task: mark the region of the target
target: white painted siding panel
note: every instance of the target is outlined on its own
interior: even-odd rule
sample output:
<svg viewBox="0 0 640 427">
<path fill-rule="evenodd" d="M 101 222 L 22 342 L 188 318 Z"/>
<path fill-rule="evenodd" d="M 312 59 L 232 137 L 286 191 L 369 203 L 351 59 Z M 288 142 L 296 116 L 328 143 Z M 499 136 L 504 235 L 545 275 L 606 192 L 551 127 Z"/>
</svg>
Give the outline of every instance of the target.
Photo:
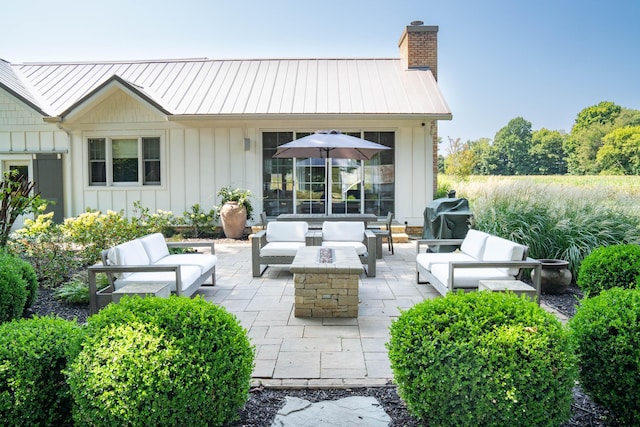
<svg viewBox="0 0 640 427">
<path fill-rule="evenodd" d="M 169 179 L 171 183 L 170 201 L 171 201 L 172 210 L 179 212 L 186 210 L 185 187 L 185 155 L 184 130 L 180 129 L 171 129 L 169 133 L 168 150 L 169 155 L 167 159 L 168 173 L 167 179 Z"/>
<path fill-rule="evenodd" d="M 184 156 L 185 160 L 184 169 L 184 187 L 183 191 L 185 195 L 185 203 L 188 208 L 201 201 L 200 179 L 200 142 L 198 129 L 185 129 Z M 180 183 L 180 180 L 175 181 Z"/>
<path fill-rule="evenodd" d="M 214 172 L 217 167 L 215 163 L 214 148 L 214 136 L 213 129 L 210 128 L 200 129 L 200 156 L 199 160 L 200 170 L 200 198 L 203 209 L 209 209 L 217 203 L 216 194 L 217 190 L 214 186 L 215 181 Z"/>
</svg>

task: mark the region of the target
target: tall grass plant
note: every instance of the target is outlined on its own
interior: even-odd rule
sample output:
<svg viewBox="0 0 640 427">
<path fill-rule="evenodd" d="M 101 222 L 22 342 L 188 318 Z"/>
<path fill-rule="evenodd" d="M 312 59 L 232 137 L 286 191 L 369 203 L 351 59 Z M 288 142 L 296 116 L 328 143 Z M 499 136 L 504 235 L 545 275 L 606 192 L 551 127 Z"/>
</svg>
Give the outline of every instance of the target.
<svg viewBox="0 0 640 427">
<path fill-rule="evenodd" d="M 465 181 L 451 181 L 449 177 L 441 180 L 457 190 L 457 196 L 468 198 L 474 216 L 473 221 L 474 228 L 517 241 L 529 246 L 529 255 L 533 258 L 549 258 L 566 260 L 575 277 L 582 261 L 594 248 L 615 244 L 640 243 L 640 204 L 638 200 L 640 185 L 619 179 L 609 183 L 605 178 L 593 177 L 591 182 L 584 180 L 576 184 L 575 176 L 565 180 L 563 176 L 543 179 L 536 178 L 527 179 L 520 177 L 475 177 Z"/>
</svg>

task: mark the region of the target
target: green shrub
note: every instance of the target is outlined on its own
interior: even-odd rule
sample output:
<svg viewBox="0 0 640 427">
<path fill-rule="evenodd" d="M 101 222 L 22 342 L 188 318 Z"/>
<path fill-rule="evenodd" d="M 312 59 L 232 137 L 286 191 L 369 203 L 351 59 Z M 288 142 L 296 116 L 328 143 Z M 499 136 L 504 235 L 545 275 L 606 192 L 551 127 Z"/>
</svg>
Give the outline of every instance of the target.
<svg viewBox="0 0 640 427">
<path fill-rule="evenodd" d="M 23 277 L 23 266 L 21 260 L 3 250 L 0 250 L 0 322 L 8 321 L 22 317 L 26 304 L 29 293 L 27 289 L 27 282 Z"/>
<path fill-rule="evenodd" d="M 71 425 L 71 414 L 72 402 L 70 392 L 63 372 L 69 362 L 80 351 L 81 328 L 74 322 L 52 317 L 35 317 L 31 319 L 22 319 L 0 325 L 0 417 L 3 426 L 48 425 Z"/>
<path fill-rule="evenodd" d="M 238 411 L 247 400 L 253 364 L 253 350 L 243 329 L 233 315 L 199 297 L 192 299 L 173 296 L 167 299 L 126 297 L 117 304 L 112 304 L 88 319 L 88 337 L 81 353 L 71 367 L 69 381 L 76 404 L 74 418 L 77 425 L 223 425 L 238 417 Z"/>
<path fill-rule="evenodd" d="M 27 295 L 25 304 L 25 308 L 29 308 L 36 302 L 38 295 L 38 282 L 37 275 L 34 268 L 27 262 L 21 259 L 22 258 L 15 257 L 15 261 L 20 269 L 22 278 L 25 280 Z"/>
<path fill-rule="evenodd" d="M 634 288 L 638 287 L 640 276 L 640 245 L 628 244 L 624 245 L 615 245 L 597 248 L 592 251 L 583 261 L 577 278 L 576 283 L 587 296 L 595 296 L 603 291 L 614 287 L 629 288 Z"/>
<path fill-rule="evenodd" d="M 557 319 L 533 303 L 509 293 L 475 292 L 452 294 L 445 297 L 425 301 L 402 313 L 390 328 L 389 356 L 398 392 L 412 414 L 429 426 L 470 426 L 487 425 L 510 426 L 558 426 L 569 418 L 572 400 L 572 390 L 577 373 L 573 348 L 567 332 Z"/>
<path fill-rule="evenodd" d="M 613 288 L 603 291 L 600 295 L 583 300 L 574 317 L 570 320 L 569 325 L 578 347 L 580 374 L 580 379 L 584 389 L 596 402 L 609 409 L 622 425 L 640 425 L 640 327 L 640 289 L 631 289 Z"/>
<path fill-rule="evenodd" d="M 40 215 L 35 219 L 25 219 L 24 228 L 16 231 L 9 242 L 8 249 L 14 254 L 18 255 L 32 265 L 35 270 L 39 284 L 43 287 L 55 287 L 64 282 L 82 265 L 76 249 L 73 242 L 68 239 L 62 231 L 60 225 L 53 222 L 53 213 Z"/>
</svg>

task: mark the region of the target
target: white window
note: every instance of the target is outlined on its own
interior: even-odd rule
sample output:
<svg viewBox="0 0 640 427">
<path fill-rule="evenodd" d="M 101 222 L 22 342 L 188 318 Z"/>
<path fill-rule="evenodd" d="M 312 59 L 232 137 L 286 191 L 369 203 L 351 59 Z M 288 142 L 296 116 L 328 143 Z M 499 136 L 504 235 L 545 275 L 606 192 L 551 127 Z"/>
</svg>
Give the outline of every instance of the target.
<svg viewBox="0 0 640 427">
<path fill-rule="evenodd" d="M 89 168 L 89 185 L 94 186 L 143 185 L 161 185 L 161 170 L 160 137 L 142 137 L 140 138 L 88 138 Z"/>
</svg>

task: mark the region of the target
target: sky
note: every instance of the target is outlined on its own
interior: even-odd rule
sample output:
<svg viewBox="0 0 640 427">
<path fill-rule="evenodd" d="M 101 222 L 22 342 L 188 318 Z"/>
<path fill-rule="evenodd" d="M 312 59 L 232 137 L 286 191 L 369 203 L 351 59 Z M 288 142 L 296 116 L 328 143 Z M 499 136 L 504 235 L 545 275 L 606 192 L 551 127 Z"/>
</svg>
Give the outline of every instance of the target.
<svg viewBox="0 0 640 427">
<path fill-rule="evenodd" d="M 399 58 L 398 42 L 405 27 L 416 20 L 438 27 L 438 83 L 453 115 L 453 121 L 439 121 L 439 134 L 443 141 L 460 138 L 463 142 L 494 137 L 512 118 L 521 117 L 531 122 L 533 131 L 544 128 L 569 132 L 579 111 L 602 101 L 611 101 L 625 108 L 640 109 L 640 0 L 369 0 L 75 0 L 25 0 L 8 2 L 1 7 L 0 58 L 11 63 L 195 58 L 226 59 L 299 58 Z"/>
</svg>

